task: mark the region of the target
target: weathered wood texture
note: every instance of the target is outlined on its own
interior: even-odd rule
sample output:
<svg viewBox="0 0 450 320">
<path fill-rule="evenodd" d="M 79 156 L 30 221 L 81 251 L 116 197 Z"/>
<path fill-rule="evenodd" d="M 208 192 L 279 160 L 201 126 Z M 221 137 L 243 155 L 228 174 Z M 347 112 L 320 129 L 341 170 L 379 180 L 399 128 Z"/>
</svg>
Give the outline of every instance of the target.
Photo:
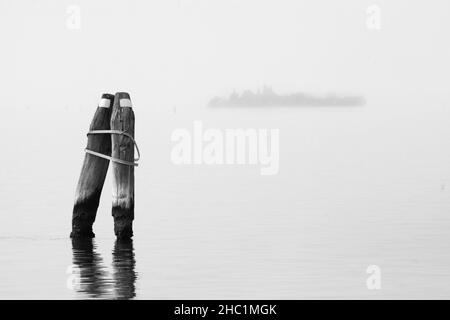
<svg viewBox="0 0 450 320">
<path fill-rule="evenodd" d="M 112 214 L 114 218 L 114 230 L 117 238 L 122 239 L 133 237 L 132 224 L 134 217 L 134 167 L 114 162 L 112 163 L 113 173 L 113 187 Z M 111 129 L 123 131 L 134 137 L 135 125 L 135 118 L 129 94 L 124 92 L 118 92 L 115 96 L 113 109 L 111 119 Z M 124 135 L 112 134 L 112 157 L 131 162 L 134 162 L 134 143 L 130 138 Z"/>
<path fill-rule="evenodd" d="M 86 153 L 78 183 L 76 190 L 72 221 L 72 228 L 71 237 L 94 237 L 95 235 L 92 230 L 92 226 L 95 220 L 101 193 L 109 165 L 109 160 L 105 159 Z M 101 102 L 103 106 L 99 106 L 96 111 L 90 126 L 90 131 L 95 130 L 109 130 L 114 96 L 110 94 L 103 94 Z M 93 135 L 88 135 L 87 149 L 110 156 L 111 154 L 111 138 L 109 134 L 95 134 Z M 105 103 L 109 100 L 109 107 L 105 107 Z"/>
</svg>

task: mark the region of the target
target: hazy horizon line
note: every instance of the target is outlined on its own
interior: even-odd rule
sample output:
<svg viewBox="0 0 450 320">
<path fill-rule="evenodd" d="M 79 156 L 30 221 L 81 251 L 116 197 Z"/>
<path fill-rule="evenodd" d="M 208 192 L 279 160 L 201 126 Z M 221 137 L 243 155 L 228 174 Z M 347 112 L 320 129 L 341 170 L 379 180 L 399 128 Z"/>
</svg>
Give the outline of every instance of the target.
<svg viewBox="0 0 450 320">
<path fill-rule="evenodd" d="M 261 89 L 258 89 L 255 94 L 252 90 L 245 90 L 239 95 L 235 90 L 227 97 L 221 97 L 215 96 L 207 104 L 208 107 L 345 107 L 352 106 L 350 107 L 362 106 L 366 104 L 366 99 L 360 95 L 341 95 L 334 93 L 330 93 L 323 95 L 308 94 L 300 91 L 289 94 L 277 94 L 270 86 L 265 86 Z"/>
</svg>

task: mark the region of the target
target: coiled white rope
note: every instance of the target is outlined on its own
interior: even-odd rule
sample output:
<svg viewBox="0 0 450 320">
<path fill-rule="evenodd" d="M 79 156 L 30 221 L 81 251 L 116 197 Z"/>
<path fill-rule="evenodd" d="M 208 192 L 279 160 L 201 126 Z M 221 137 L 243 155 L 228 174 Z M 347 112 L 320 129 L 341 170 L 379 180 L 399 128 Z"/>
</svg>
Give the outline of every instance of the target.
<svg viewBox="0 0 450 320">
<path fill-rule="evenodd" d="M 131 139 L 137 152 L 138 156 L 138 157 L 134 159 L 134 162 L 132 162 L 116 158 L 97 152 L 90 150 L 86 148 L 85 151 L 86 153 L 118 163 L 130 166 L 138 166 L 137 162 L 140 158 L 140 154 L 139 149 L 136 142 L 132 136 L 128 133 L 124 131 L 116 130 L 92 130 L 87 133 L 87 135 L 94 134 L 113 134 L 122 135 L 126 136 Z"/>
</svg>

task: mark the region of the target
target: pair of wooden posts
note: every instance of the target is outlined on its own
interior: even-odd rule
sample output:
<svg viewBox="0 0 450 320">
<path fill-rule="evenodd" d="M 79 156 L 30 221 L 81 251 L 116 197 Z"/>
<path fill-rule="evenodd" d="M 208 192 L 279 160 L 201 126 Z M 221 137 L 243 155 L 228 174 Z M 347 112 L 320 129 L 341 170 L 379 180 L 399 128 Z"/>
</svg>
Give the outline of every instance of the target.
<svg viewBox="0 0 450 320">
<path fill-rule="evenodd" d="M 113 183 L 112 194 L 112 215 L 114 219 L 114 231 L 117 238 L 122 239 L 133 237 L 132 224 L 134 217 L 134 166 L 136 166 L 134 155 L 134 134 L 135 118 L 129 94 L 124 92 L 119 92 L 114 95 L 108 94 L 103 94 L 90 126 L 88 134 L 88 141 L 84 160 L 76 191 L 72 220 L 72 231 L 70 237 L 75 238 L 91 238 L 95 236 L 92 230 L 92 226 L 95 220 L 100 198 L 110 161 L 112 164 L 112 179 Z"/>
</svg>

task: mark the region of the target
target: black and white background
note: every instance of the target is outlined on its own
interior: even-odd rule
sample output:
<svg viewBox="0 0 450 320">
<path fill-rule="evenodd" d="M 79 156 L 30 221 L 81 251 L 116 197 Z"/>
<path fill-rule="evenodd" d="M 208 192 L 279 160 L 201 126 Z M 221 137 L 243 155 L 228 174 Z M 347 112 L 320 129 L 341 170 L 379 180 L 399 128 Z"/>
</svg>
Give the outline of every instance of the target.
<svg viewBox="0 0 450 320">
<path fill-rule="evenodd" d="M 273 0 L 65 1 L 0 0 L 0 110 L 1 114 L 0 199 L 0 299 L 83 299 L 87 298 L 184 299 L 445 299 L 450 297 L 450 154 L 448 143 L 450 136 L 450 3 L 444 0 L 304 1 Z M 136 116 L 136 136 L 142 156 L 136 175 L 134 242 L 124 246 L 114 240 L 110 192 L 111 178 L 108 174 L 94 228 L 96 239 L 79 247 L 69 239 L 73 197 L 84 154 L 88 126 L 102 92 L 129 91 Z M 227 133 L 256 135 L 227 162 Z M 284 102 L 290 96 L 295 102 Z"/>
</svg>

